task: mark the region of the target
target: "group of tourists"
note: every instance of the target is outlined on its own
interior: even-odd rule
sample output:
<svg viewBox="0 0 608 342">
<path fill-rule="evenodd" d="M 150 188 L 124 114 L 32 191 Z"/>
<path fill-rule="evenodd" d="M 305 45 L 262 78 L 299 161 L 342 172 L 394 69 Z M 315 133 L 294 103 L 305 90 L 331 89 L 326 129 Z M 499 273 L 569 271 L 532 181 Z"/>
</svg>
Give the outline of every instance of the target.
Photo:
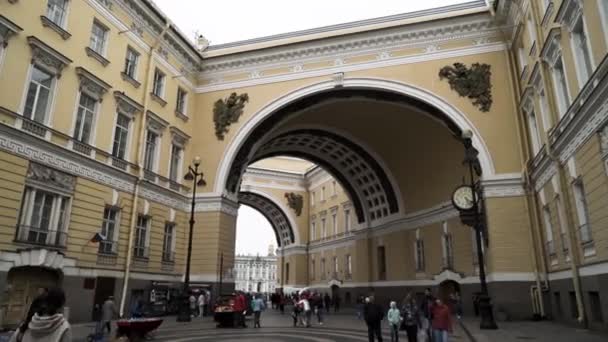
<svg viewBox="0 0 608 342">
<path fill-rule="evenodd" d="M 203 289 L 198 295 L 192 291 L 189 297 L 189 301 L 190 311 L 192 317 L 200 317 L 200 318 L 208 316 L 209 312 L 209 306 L 211 299 L 211 293 Z"/>
</svg>

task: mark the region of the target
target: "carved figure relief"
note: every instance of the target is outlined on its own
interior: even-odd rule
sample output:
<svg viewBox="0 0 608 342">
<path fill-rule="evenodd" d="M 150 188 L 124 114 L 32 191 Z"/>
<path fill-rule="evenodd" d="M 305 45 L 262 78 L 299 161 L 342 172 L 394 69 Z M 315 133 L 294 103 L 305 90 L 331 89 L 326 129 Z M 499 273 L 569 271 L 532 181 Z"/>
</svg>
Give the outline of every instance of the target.
<svg viewBox="0 0 608 342">
<path fill-rule="evenodd" d="M 31 162 L 29 165 L 26 177 L 29 180 L 37 182 L 44 184 L 48 186 L 52 186 L 66 191 L 73 192 L 75 187 L 75 177 L 73 176 L 39 164 Z"/>
<path fill-rule="evenodd" d="M 287 203 L 290 208 L 294 210 L 297 216 L 300 216 L 302 211 L 303 205 L 303 196 L 292 192 L 288 193 L 285 193 L 285 198 L 287 199 Z"/>
<path fill-rule="evenodd" d="M 472 64 L 470 68 L 461 63 L 454 63 L 453 66 L 444 66 L 439 72 L 439 76 L 441 80 L 447 78 L 451 89 L 456 91 L 462 97 L 467 97 L 472 100 L 473 105 L 477 106 L 481 112 L 489 112 L 493 101 L 491 93 L 491 76 L 490 65 L 477 63 Z"/>
<path fill-rule="evenodd" d="M 228 98 L 215 101 L 213 112 L 214 112 L 215 132 L 216 135 L 219 140 L 223 140 L 225 135 L 228 131 L 228 127 L 233 123 L 237 122 L 240 116 L 242 115 L 244 106 L 248 102 L 249 98 L 247 93 L 238 95 L 234 91 Z"/>
</svg>

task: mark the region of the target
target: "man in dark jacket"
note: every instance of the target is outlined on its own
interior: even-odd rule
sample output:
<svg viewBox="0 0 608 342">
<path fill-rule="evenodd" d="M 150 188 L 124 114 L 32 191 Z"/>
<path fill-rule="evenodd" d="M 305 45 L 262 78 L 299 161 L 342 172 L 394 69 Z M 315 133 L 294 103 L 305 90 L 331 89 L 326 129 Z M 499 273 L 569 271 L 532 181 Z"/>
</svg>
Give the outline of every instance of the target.
<svg viewBox="0 0 608 342">
<path fill-rule="evenodd" d="M 384 317 L 384 309 L 379 305 L 375 303 L 373 296 L 365 298 L 365 304 L 363 312 L 364 318 L 368 328 L 368 334 L 369 342 L 374 342 L 374 336 L 376 336 L 378 342 L 382 342 L 381 322 Z"/>
</svg>

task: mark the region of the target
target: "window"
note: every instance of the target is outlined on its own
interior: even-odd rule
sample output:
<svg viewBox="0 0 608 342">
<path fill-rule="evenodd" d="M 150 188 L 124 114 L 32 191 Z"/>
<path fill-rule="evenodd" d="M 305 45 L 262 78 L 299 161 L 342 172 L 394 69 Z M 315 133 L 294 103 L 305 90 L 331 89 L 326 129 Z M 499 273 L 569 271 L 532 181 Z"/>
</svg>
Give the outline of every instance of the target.
<svg viewBox="0 0 608 342">
<path fill-rule="evenodd" d="M 322 225 L 322 238 L 326 238 L 327 237 L 326 222 L 325 218 L 324 217 L 321 221 Z"/>
<path fill-rule="evenodd" d="M 149 228 L 149 217 L 143 215 L 139 215 L 138 217 L 135 234 L 134 252 L 134 256 L 138 258 L 147 258 L 148 254 L 147 247 L 149 243 L 149 236 L 148 232 Z"/>
<path fill-rule="evenodd" d="M 133 49 L 129 47 L 128 46 L 126 55 L 125 64 L 124 74 L 133 79 L 136 79 L 136 75 L 137 67 L 139 59 L 139 53 L 137 52 Z"/>
<path fill-rule="evenodd" d="M 540 137 L 535 113 L 533 109 L 531 109 L 527 116 L 528 116 L 528 122 L 531 140 L 532 149 L 533 155 L 535 155 L 539 152 L 541 145 L 541 139 Z"/>
<path fill-rule="evenodd" d="M 97 101 L 91 97 L 81 92 L 77 114 L 76 122 L 74 132 L 74 138 L 79 141 L 83 143 L 88 144 L 91 136 L 92 128 Z"/>
<path fill-rule="evenodd" d="M 163 251 L 162 260 L 166 262 L 174 262 L 175 234 L 175 224 L 170 222 L 165 224 L 164 230 Z"/>
<path fill-rule="evenodd" d="M 589 223 L 588 216 L 588 208 L 586 200 L 585 189 L 582 180 L 579 179 L 573 184 L 575 201 L 576 205 L 577 215 L 579 223 L 579 237 L 582 244 L 590 243 L 593 240 Z"/>
<path fill-rule="evenodd" d="M 600 15 L 604 33 L 604 36 L 606 40 L 607 45 L 608 43 L 608 1 L 604 0 L 600 0 L 598 1 L 600 8 Z"/>
<path fill-rule="evenodd" d="M 103 220 L 101 230 L 101 234 L 103 238 L 99 245 L 99 253 L 104 254 L 114 254 L 117 252 L 118 222 L 118 209 L 114 207 L 107 207 L 104 209 Z"/>
<path fill-rule="evenodd" d="M 424 242 L 420 237 L 420 232 L 418 229 L 416 232 L 415 249 L 415 253 L 416 271 L 420 272 L 425 270 L 425 266 L 424 243 Z"/>
<path fill-rule="evenodd" d="M 100 55 L 105 55 L 105 49 L 107 37 L 108 29 L 96 20 L 93 23 L 91 36 L 90 41 L 90 45 L 89 47 Z"/>
<path fill-rule="evenodd" d="M 52 192 L 27 186 L 25 190 L 19 224 L 18 241 L 42 245 L 65 247 L 67 240 L 67 219 L 70 200 L 69 198 Z"/>
<path fill-rule="evenodd" d="M 311 206 L 314 206 L 315 202 L 315 192 L 311 192 L 310 201 Z"/>
<path fill-rule="evenodd" d="M 182 156 L 182 148 L 174 144 L 172 146 L 171 156 L 170 169 L 170 180 L 176 182 L 178 181 L 180 173 Z"/>
<path fill-rule="evenodd" d="M 575 65 L 579 82 L 579 88 L 582 88 L 593 73 L 593 65 L 591 53 L 585 27 L 583 16 L 581 14 L 571 34 L 571 42 L 573 49 L 574 57 L 576 62 Z"/>
<path fill-rule="evenodd" d="M 556 313 L 558 316 L 562 316 L 563 314 L 561 299 L 561 295 L 560 292 L 554 292 L 554 300 L 556 308 Z"/>
<path fill-rule="evenodd" d="M 379 246 L 377 247 L 378 267 L 378 279 L 381 280 L 386 280 L 386 262 L 385 247 L 383 246 Z"/>
<path fill-rule="evenodd" d="M 452 236 L 448 230 L 447 222 L 443 222 L 442 226 L 443 230 L 442 239 L 443 264 L 444 268 L 453 268 L 453 245 Z"/>
<path fill-rule="evenodd" d="M 112 154 L 115 157 L 121 159 L 125 159 L 128 139 L 130 122 L 130 118 L 123 114 L 118 113 L 117 116 L 114 138 Z"/>
<path fill-rule="evenodd" d="M 527 17 L 526 26 L 528 33 L 529 36 L 530 46 L 532 46 L 536 40 L 536 28 L 531 14 L 530 13 Z"/>
<path fill-rule="evenodd" d="M 325 269 L 325 258 L 322 258 L 321 261 L 321 279 L 325 279 L 325 274 L 326 276 Z"/>
<path fill-rule="evenodd" d="M 570 309 L 571 317 L 575 319 L 577 319 L 579 315 L 578 314 L 578 308 L 577 303 L 576 296 L 574 291 L 570 291 L 569 294 Z"/>
<path fill-rule="evenodd" d="M 539 97 L 541 114 L 543 121 L 543 127 L 545 132 L 548 132 L 551 128 L 553 124 L 549 109 L 547 98 L 545 91 L 545 89 L 544 88 L 539 91 Z"/>
<path fill-rule="evenodd" d="M 522 42 L 521 44 L 518 48 L 518 63 L 520 71 L 520 76 L 522 76 L 526 66 L 527 66 L 527 55 Z"/>
<path fill-rule="evenodd" d="M 339 257 L 335 256 L 333 258 L 333 271 L 335 275 L 336 273 L 336 277 L 339 270 L 338 262 L 338 258 Z"/>
<path fill-rule="evenodd" d="M 558 196 L 556 199 L 556 204 L 558 217 L 560 228 L 560 235 L 562 246 L 562 250 L 567 262 L 569 259 L 569 249 L 568 242 L 566 234 L 566 221 L 562 203 L 561 201 L 561 197 Z"/>
<path fill-rule="evenodd" d="M 67 0 L 48 0 L 47 7 L 47 12 L 46 16 L 53 22 L 59 26 L 64 27 L 67 11 Z"/>
<path fill-rule="evenodd" d="M 350 214 L 350 210 L 348 209 L 347 209 L 344 211 L 345 215 L 345 230 L 346 232 L 350 232 L 351 226 Z"/>
<path fill-rule="evenodd" d="M 285 263 L 285 283 L 288 284 L 289 284 L 289 263 Z"/>
<path fill-rule="evenodd" d="M 555 91 L 555 95 L 557 100 L 559 112 L 559 118 L 563 117 L 567 110 L 570 105 L 570 98 L 564 66 L 563 59 L 560 55 L 552 69 L 552 75 L 554 83 Z"/>
<path fill-rule="evenodd" d="M 336 235 L 338 233 L 337 218 L 337 214 L 335 213 L 333 214 L 332 215 L 332 227 L 334 235 Z"/>
<path fill-rule="evenodd" d="M 332 194 L 333 196 L 337 195 L 337 186 L 336 181 L 332 181 Z"/>
<path fill-rule="evenodd" d="M 179 86 L 178 88 L 177 95 L 176 112 L 186 115 L 186 107 L 187 101 L 186 103 L 187 97 L 187 92 L 181 88 Z"/>
<path fill-rule="evenodd" d="M 312 222 L 311 227 L 310 239 L 311 241 L 316 239 L 316 222 Z"/>
<path fill-rule="evenodd" d="M 157 96 L 158 97 L 163 98 L 164 91 L 165 75 L 166 74 L 162 73 L 159 69 L 156 69 L 154 73 L 153 92 L 153 94 Z"/>
<path fill-rule="evenodd" d="M 592 321 L 597 322 L 603 322 L 602 307 L 599 292 L 590 291 L 589 293 L 588 291 L 588 298 L 590 305 L 591 317 Z"/>
<path fill-rule="evenodd" d="M 35 65 L 32 70 L 26 101 L 23 114 L 26 118 L 33 120 L 40 123 L 45 123 L 51 92 L 54 81 L 53 76 L 40 69 Z"/>
<path fill-rule="evenodd" d="M 347 276 L 351 276 L 352 274 L 352 259 L 351 255 L 347 255 L 346 258 L 346 271 Z"/>
<path fill-rule="evenodd" d="M 555 255 L 555 248 L 553 240 L 553 229 L 551 221 L 551 215 L 550 208 L 546 205 L 543 209 L 543 217 L 545 228 L 545 235 L 547 246 L 547 251 L 550 256 Z"/>
<path fill-rule="evenodd" d="M 325 187 L 323 186 L 321 190 L 320 200 L 323 201 L 325 200 Z"/>
<path fill-rule="evenodd" d="M 147 133 L 145 150 L 144 163 L 144 168 L 151 171 L 155 171 L 155 165 L 158 136 L 159 135 L 154 132 L 148 129 Z"/>
<path fill-rule="evenodd" d="M 314 259 L 312 259 L 311 262 L 311 266 L 310 275 L 311 279 L 315 279 L 316 269 L 316 263 Z"/>
</svg>

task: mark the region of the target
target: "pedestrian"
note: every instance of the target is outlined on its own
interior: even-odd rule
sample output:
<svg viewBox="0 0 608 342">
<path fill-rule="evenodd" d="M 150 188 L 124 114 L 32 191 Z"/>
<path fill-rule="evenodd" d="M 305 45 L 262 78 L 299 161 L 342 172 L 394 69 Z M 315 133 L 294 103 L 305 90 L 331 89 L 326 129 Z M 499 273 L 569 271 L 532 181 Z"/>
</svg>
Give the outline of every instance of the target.
<svg viewBox="0 0 608 342">
<path fill-rule="evenodd" d="M 359 296 L 356 301 L 356 315 L 358 320 L 361 320 L 363 315 L 364 299 L 364 297 L 363 296 Z"/>
<path fill-rule="evenodd" d="M 302 323 L 303 321 L 304 326 L 309 327 L 311 326 L 311 322 L 312 314 L 311 306 L 306 294 L 303 294 L 302 297 L 298 303 L 299 304 L 300 304 L 303 310 Z"/>
<path fill-rule="evenodd" d="M 331 302 L 331 298 L 330 298 L 329 294 L 325 293 L 324 298 L 324 304 L 326 311 L 326 313 L 330 313 Z"/>
<path fill-rule="evenodd" d="M 265 306 L 264 301 L 261 297 L 259 294 L 255 296 L 251 304 L 254 315 L 254 328 L 261 328 L 260 322 L 261 314 L 262 311 L 265 310 Z"/>
<path fill-rule="evenodd" d="M 459 292 L 455 292 L 454 297 L 455 301 L 456 313 L 457 318 L 460 320 L 463 314 L 462 302 L 461 297 Z"/>
<path fill-rule="evenodd" d="M 430 328 L 432 320 L 432 307 L 434 304 L 434 298 L 430 288 L 425 288 L 425 295 L 423 300 L 420 306 L 420 323 L 421 327 L 428 327 L 425 329 L 427 336 L 431 336 Z"/>
<path fill-rule="evenodd" d="M 191 317 L 195 317 L 197 314 L 196 315 L 197 305 L 197 300 L 194 294 L 194 293 L 191 292 L 189 298 L 189 305 Z"/>
<path fill-rule="evenodd" d="M 209 291 L 204 291 L 205 294 L 203 308 L 203 315 L 204 317 L 209 315 L 210 304 L 211 298 L 211 292 Z"/>
<path fill-rule="evenodd" d="M 247 306 L 244 294 L 242 292 L 238 292 L 234 294 L 235 301 L 234 299 L 234 316 L 235 324 L 234 322 L 235 327 L 242 327 L 246 328 L 247 327 L 245 323 L 244 314 Z"/>
<path fill-rule="evenodd" d="M 387 313 L 387 319 L 389 324 L 390 330 L 391 342 L 399 342 L 399 328 L 401 320 L 401 314 L 399 310 L 395 301 L 390 301 L 390 307 Z"/>
<path fill-rule="evenodd" d="M 312 303 L 313 309 L 314 307 L 314 312 L 317 318 L 318 322 L 319 325 L 323 325 L 323 308 L 324 310 L 323 304 L 323 300 L 320 294 L 319 293 L 315 293 L 312 298 L 313 302 Z"/>
<path fill-rule="evenodd" d="M 337 313 L 339 312 L 341 301 L 341 299 L 339 295 L 335 294 L 334 297 L 333 301 L 334 303 L 334 312 Z"/>
<path fill-rule="evenodd" d="M 382 307 L 374 303 L 374 296 L 365 298 L 365 303 L 363 315 L 368 328 L 368 334 L 369 342 L 374 342 L 374 336 L 377 338 L 378 342 L 382 342 L 381 322 L 384 317 L 384 311 Z"/>
<path fill-rule="evenodd" d="M 65 302 L 65 295 L 62 289 L 58 288 L 51 288 L 46 291 L 46 295 L 37 303 L 41 305 L 39 310 L 35 312 L 28 324 L 23 332 L 19 328 L 11 337 L 10 342 L 71 342 L 72 340 L 70 325 L 61 312 Z"/>
<path fill-rule="evenodd" d="M 419 322 L 419 314 L 418 307 L 415 300 L 414 296 L 409 292 L 406 297 L 402 306 L 402 313 L 403 321 L 402 323 L 405 330 L 408 338 L 408 342 L 417 342 L 417 338 Z"/>
<path fill-rule="evenodd" d="M 293 305 L 292 317 L 293 319 L 293 326 L 296 327 L 298 323 L 300 312 L 301 314 L 301 308 L 299 304 L 299 303 L 294 300 Z"/>
<path fill-rule="evenodd" d="M 114 317 L 117 316 L 117 311 L 113 296 L 109 296 L 104 303 L 102 307 L 102 317 L 103 331 L 107 330 L 109 335 L 111 332 L 111 322 Z"/>
<path fill-rule="evenodd" d="M 136 297 L 134 301 L 132 303 L 130 308 L 130 312 L 131 318 L 139 318 L 143 317 L 143 301 L 140 297 Z"/>
<path fill-rule="evenodd" d="M 205 296 L 205 292 L 203 290 L 199 295 L 197 299 L 197 303 L 199 312 L 198 313 L 198 317 L 203 317 L 204 315 Z"/>
<path fill-rule="evenodd" d="M 282 315 L 284 314 L 284 310 L 286 302 L 286 299 L 284 294 L 282 292 L 279 296 L 278 301 L 279 299 L 279 309 Z"/>
<path fill-rule="evenodd" d="M 453 332 L 452 331 L 452 320 L 450 310 L 450 308 L 438 298 L 435 301 L 434 305 L 431 306 L 433 320 L 432 320 L 433 342 L 448 342 L 449 333 Z"/>
</svg>

